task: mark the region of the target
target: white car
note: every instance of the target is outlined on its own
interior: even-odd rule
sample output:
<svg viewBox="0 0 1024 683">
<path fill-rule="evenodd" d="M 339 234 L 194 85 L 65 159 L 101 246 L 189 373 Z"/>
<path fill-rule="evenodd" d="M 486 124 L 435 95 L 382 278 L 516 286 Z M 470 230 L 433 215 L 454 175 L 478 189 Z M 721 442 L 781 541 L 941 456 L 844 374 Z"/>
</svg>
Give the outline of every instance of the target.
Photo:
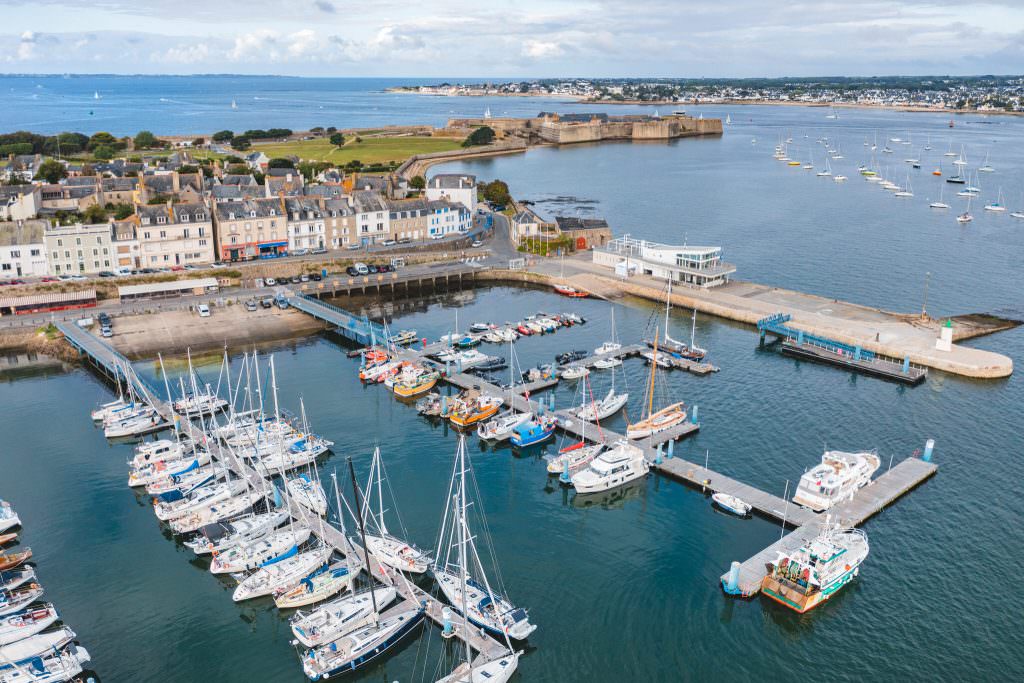
<svg viewBox="0 0 1024 683">
<path fill-rule="evenodd" d="M 471 247 L 474 248 L 478 248 L 482 246 L 483 246 L 483 242 L 478 240 L 477 240 L 473 242 L 472 241 Z"/>
<path fill-rule="evenodd" d="M 205 304 L 200 304 L 197 306 L 197 310 L 199 317 L 211 317 L 211 312 L 209 306 Z"/>
</svg>

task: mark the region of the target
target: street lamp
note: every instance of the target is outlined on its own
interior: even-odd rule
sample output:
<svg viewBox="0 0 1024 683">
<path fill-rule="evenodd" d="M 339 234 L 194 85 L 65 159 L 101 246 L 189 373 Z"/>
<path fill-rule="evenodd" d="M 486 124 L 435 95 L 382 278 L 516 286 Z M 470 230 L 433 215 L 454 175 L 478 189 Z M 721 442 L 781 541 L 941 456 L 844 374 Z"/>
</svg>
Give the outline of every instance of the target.
<svg viewBox="0 0 1024 683">
<path fill-rule="evenodd" d="M 925 284 L 924 289 L 924 294 L 922 308 L 922 319 L 927 318 L 927 314 L 926 310 L 927 306 L 928 291 L 930 279 L 930 272 L 926 272 Z"/>
</svg>

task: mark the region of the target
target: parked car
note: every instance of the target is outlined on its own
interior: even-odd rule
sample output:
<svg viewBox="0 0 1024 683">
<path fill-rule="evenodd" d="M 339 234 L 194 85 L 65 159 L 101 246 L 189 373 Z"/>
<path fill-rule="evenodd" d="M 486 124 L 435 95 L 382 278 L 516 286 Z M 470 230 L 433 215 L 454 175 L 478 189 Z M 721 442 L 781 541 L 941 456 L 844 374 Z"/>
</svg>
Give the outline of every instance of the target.
<svg viewBox="0 0 1024 683">
<path fill-rule="evenodd" d="M 314 273 L 309 276 L 312 280 L 317 282 L 322 281 L 323 277 L 319 274 Z"/>
<path fill-rule="evenodd" d="M 281 310 L 289 308 L 289 303 L 287 299 L 283 296 L 278 296 L 276 299 L 276 304 Z"/>
<path fill-rule="evenodd" d="M 267 309 L 272 308 L 274 302 L 272 297 L 264 297 L 260 302 L 261 308 Z"/>
<path fill-rule="evenodd" d="M 396 242 L 395 240 L 385 240 L 381 242 L 380 243 L 381 246 L 393 246 L 397 243 Z"/>
<path fill-rule="evenodd" d="M 359 273 L 358 269 L 354 266 L 351 266 L 347 267 L 346 272 L 349 276 L 354 277 L 359 275 Z"/>
<path fill-rule="evenodd" d="M 206 304 L 200 304 L 197 306 L 197 310 L 199 317 L 211 317 L 211 312 L 209 306 Z"/>
<path fill-rule="evenodd" d="M 383 273 L 391 272 L 394 269 L 388 264 L 382 264 L 377 266 L 378 272 Z"/>
<path fill-rule="evenodd" d="M 113 336 L 113 332 L 111 327 L 107 326 L 103 326 L 101 329 L 101 336 L 105 338 L 109 338 Z"/>
<path fill-rule="evenodd" d="M 476 240 L 471 243 L 471 247 L 474 248 L 478 248 L 483 246 L 483 242 L 478 240 Z"/>
<path fill-rule="evenodd" d="M 348 250 L 358 250 L 360 249 L 362 245 L 358 243 L 354 243 L 356 244 L 351 244 L 346 246 L 345 249 Z"/>
<path fill-rule="evenodd" d="M 252 312 L 257 311 L 257 302 L 253 299 L 251 299 L 246 302 L 245 306 L 247 311 Z"/>
<path fill-rule="evenodd" d="M 117 275 L 113 272 L 104 270 L 106 271 L 101 271 L 98 273 L 99 277 L 114 277 Z"/>
<path fill-rule="evenodd" d="M 72 275 L 71 274 L 70 279 L 74 281 L 85 281 L 89 278 L 83 275 Z"/>
<path fill-rule="evenodd" d="M 370 273 L 369 269 L 367 265 L 362 263 L 355 263 L 353 267 L 354 267 L 359 275 L 366 275 Z"/>
<path fill-rule="evenodd" d="M 376 265 L 372 264 L 368 266 L 368 270 L 369 274 L 374 274 L 378 273 L 378 269 Z"/>
<path fill-rule="evenodd" d="M 267 277 L 269 278 L 265 278 L 264 282 L 266 286 L 275 286 L 277 283 L 275 279 L 273 278 Z"/>
<path fill-rule="evenodd" d="M 296 284 L 300 283 L 301 280 L 299 276 L 293 276 L 289 279 L 292 284 Z"/>
<path fill-rule="evenodd" d="M 300 282 L 309 282 L 310 278 L 308 274 L 301 274 L 299 278 Z"/>
<path fill-rule="evenodd" d="M 41 279 L 41 282 L 46 283 L 58 282 L 59 280 L 58 278 L 50 276 L 46 276 Z"/>
<path fill-rule="evenodd" d="M 306 249 L 298 249 L 300 250 L 295 250 L 289 253 L 293 256 L 303 256 L 308 254 L 310 250 Z"/>
<path fill-rule="evenodd" d="M 105 326 L 109 327 L 112 323 L 110 316 L 106 312 L 102 312 L 96 317 L 101 325 L 101 326 Z"/>
<path fill-rule="evenodd" d="M 327 249 L 323 247 L 319 247 L 321 248 L 317 248 L 310 251 L 311 254 L 325 254 L 327 253 Z"/>
</svg>

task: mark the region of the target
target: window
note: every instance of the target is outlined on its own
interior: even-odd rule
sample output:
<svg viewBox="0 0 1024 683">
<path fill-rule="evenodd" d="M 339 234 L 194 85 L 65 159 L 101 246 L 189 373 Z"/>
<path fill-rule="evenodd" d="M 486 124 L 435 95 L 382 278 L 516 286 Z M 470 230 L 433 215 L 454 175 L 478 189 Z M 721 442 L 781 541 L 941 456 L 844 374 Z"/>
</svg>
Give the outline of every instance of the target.
<svg viewBox="0 0 1024 683">
<path fill-rule="evenodd" d="M 59 258 L 59 252 L 57 251 L 53 251 L 52 254 L 53 259 L 55 260 Z"/>
<path fill-rule="evenodd" d="M 97 236 L 97 244 L 102 246 L 103 240 L 102 236 Z"/>
<path fill-rule="evenodd" d="M 41 255 L 41 251 L 38 249 L 31 249 L 30 252 L 30 256 L 37 257 Z"/>
<path fill-rule="evenodd" d="M 206 246 L 207 244 L 207 240 L 203 239 L 200 239 L 198 242 L 199 246 Z"/>
<path fill-rule="evenodd" d="M 189 230 L 190 229 L 186 228 L 183 231 L 183 238 L 186 239 L 190 237 Z"/>
<path fill-rule="evenodd" d="M 12 270 L 12 267 L 10 263 L 2 263 L 4 264 L 0 264 L 0 268 L 4 271 L 8 271 Z"/>
<path fill-rule="evenodd" d="M 202 237 L 206 236 L 205 228 L 201 226 L 198 230 L 198 234 L 201 238 Z"/>
<path fill-rule="evenodd" d="M 165 239 L 167 236 L 167 235 L 166 231 L 161 230 L 159 234 L 159 235 L 161 239 Z"/>
<path fill-rule="evenodd" d="M 58 239 L 57 242 L 57 246 L 63 246 L 62 241 L 62 239 Z"/>
<path fill-rule="evenodd" d="M 65 250 L 64 253 L 64 257 L 67 259 L 71 258 L 70 257 L 70 250 Z"/>
<path fill-rule="evenodd" d="M 102 252 L 105 256 L 106 255 L 108 254 L 108 250 L 105 246 L 102 250 Z"/>
<path fill-rule="evenodd" d="M 197 221 L 201 221 L 205 220 L 205 214 L 203 213 L 196 213 L 195 216 L 195 220 Z"/>
<path fill-rule="evenodd" d="M 142 225 L 149 225 L 150 223 L 150 219 L 148 216 L 144 216 L 141 220 Z"/>
<path fill-rule="evenodd" d="M 181 214 L 179 217 L 180 222 L 185 223 L 189 222 L 189 215 L 187 214 Z"/>
<path fill-rule="evenodd" d="M 20 251 L 18 250 L 12 250 L 10 253 L 10 257 L 13 258 L 20 258 Z"/>
<path fill-rule="evenodd" d="M 93 250 L 92 251 L 94 256 L 97 256 L 98 254 L 99 253 L 97 248 L 93 248 Z"/>
<path fill-rule="evenodd" d="M 105 267 L 109 267 L 110 265 L 110 261 L 108 260 L 104 260 L 104 265 Z"/>
<path fill-rule="evenodd" d="M 257 214 L 256 215 L 256 211 L 251 211 L 250 213 L 250 217 L 253 218 L 255 218 Z"/>
<path fill-rule="evenodd" d="M 80 246 L 81 244 L 81 238 L 76 238 L 76 246 Z"/>
<path fill-rule="evenodd" d="M 94 260 L 93 265 L 94 263 L 94 268 L 98 269 L 100 267 L 100 263 L 98 260 Z"/>
<path fill-rule="evenodd" d="M 157 218 L 157 222 L 158 224 L 162 224 L 166 223 L 166 217 L 162 216 L 158 216 Z"/>
<path fill-rule="evenodd" d="M 148 231 L 143 233 L 144 237 L 145 240 L 149 240 L 151 238 L 150 231 L 149 233 Z"/>
<path fill-rule="evenodd" d="M 233 234 L 230 238 L 230 243 L 233 244 L 237 244 L 237 237 L 234 235 Z"/>
</svg>

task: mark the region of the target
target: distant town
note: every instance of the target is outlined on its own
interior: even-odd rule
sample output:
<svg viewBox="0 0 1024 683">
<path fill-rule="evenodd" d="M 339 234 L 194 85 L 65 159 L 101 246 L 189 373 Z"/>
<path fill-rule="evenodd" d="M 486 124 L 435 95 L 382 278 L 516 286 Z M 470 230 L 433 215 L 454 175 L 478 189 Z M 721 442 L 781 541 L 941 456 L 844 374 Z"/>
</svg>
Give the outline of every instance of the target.
<svg viewBox="0 0 1024 683">
<path fill-rule="evenodd" d="M 489 83 L 444 83 L 398 88 L 394 90 L 437 96 L 549 96 L 603 103 L 702 104 L 728 103 L 749 104 L 789 104 L 892 107 L 910 109 L 989 112 L 1024 112 L 1024 76 L 993 76 L 959 77 L 937 76 L 929 77 L 802 78 L 768 79 L 546 79 Z"/>
</svg>

